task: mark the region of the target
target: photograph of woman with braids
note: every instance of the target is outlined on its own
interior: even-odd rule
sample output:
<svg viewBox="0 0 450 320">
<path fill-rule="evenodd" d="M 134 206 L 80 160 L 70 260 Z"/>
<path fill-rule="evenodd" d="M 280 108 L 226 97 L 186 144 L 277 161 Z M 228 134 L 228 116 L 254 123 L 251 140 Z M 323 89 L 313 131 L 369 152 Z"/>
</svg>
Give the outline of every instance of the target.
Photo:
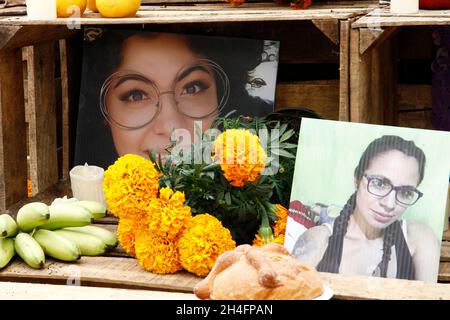
<svg viewBox="0 0 450 320">
<path fill-rule="evenodd" d="M 435 131 L 309 119 L 304 119 L 301 129 L 286 234 L 285 247 L 298 259 L 315 267 L 318 271 L 354 275 L 361 275 L 437 282 L 446 203 L 448 178 L 450 173 L 450 132 Z"/>
</svg>

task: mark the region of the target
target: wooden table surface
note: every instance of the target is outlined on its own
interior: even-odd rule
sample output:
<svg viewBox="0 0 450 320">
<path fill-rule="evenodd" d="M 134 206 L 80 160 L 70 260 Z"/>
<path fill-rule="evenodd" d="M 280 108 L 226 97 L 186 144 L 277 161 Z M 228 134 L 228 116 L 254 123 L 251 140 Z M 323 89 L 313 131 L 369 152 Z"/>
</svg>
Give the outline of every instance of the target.
<svg viewBox="0 0 450 320">
<path fill-rule="evenodd" d="M 147 272 L 140 267 L 136 259 L 125 256 L 124 251 L 120 247 L 105 256 L 93 257 L 82 257 L 78 262 L 70 263 L 47 259 L 45 269 L 37 270 L 31 268 L 18 258 L 0 272 L 0 299 L 38 299 L 44 295 L 46 299 L 81 299 L 89 297 L 96 299 L 141 299 L 186 300 L 197 299 L 193 294 L 193 287 L 201 278 L 185 271 L 167 275 L 160 275 Z M 444 283 L 432 284 L 419 281 L 411 281 L 360 276 L 349 276 L 327 273 L 320 273 L 324 283 L 334 291 L 334 299 L 348 300 L 353 299 L 425 299 L 450 300 L 450 283 Z M 441 261 L 441 268 L 439 278 L 440 282 L 450 282 L 450 263 Z M 116 226 L 104 224 L 103 227 L 114 231 Z M 444 239 L 450 240 L 450 230 L 444 234 Z"/>
</svg>

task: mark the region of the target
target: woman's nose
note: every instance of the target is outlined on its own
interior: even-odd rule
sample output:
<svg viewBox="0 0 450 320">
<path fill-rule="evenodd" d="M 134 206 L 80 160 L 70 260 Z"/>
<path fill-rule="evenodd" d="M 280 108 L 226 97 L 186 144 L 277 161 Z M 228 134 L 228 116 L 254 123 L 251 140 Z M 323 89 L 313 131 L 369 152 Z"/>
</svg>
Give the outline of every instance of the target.
<svg viewBox="0 0 450 320">
<path fill-rule="evenodd" d="M 178 111 L 177 104 L 173 94 L 173 92 L 165 92 L 160 95 L 159 104 L 159 111 L 156 116 L 153 120 L 153 129 L 155 133 L 159 135 L 165 135 L 169 137 L 175 129 L 181 128 L 183 124 L 183 119 L 182 115 Z"/>
<path fill-rule="evenodd" d="M 394 190 L 392 190 L 389 194 L 384 197 L 380 199 L 380 203 L 385 210 L 387 211 L 391 211 L 395 208 L 396 204 L 396 191 Z"/>
</svg>

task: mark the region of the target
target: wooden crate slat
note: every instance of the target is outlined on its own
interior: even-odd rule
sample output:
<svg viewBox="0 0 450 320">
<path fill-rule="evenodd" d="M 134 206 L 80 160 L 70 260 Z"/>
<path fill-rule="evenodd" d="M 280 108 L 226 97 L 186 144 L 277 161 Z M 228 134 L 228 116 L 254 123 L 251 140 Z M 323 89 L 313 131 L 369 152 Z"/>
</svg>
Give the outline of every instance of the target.
<svg viewBox="0 0 450 320">
<path fill-rule="evenodd" d="M 301 82 L 281 83 L 277 85 L 275 102 L 276 101 L 275 109 L 291 107 L 305 107 L 314 110 L 323 118 L 337 120 L 339 116 L 339 80 L 326 80 L 324 81 L 309 81 Z"/>
<path fill-rule="evenodd" d="M 351 19 L 350 20 L 342 21 L 340 23 L 340 34 L 339 38 L 340 44 L 340 49 L 339 60 L 340 70 L 339 101 L 339 105 L 338 120 L 343 121 L 349 121 L 350 119 L 350 54 L 349 55 L 350 47 L 350 35 L 351 23 L 355 20 Z"/>
<path fill-rule="evenodd" d="M 18 299 L 23 300 L 198 300 L 194 294 L 174 292 L 124 289 L 103 288 L 76 286 L 77 285 L 67 286 L 35 283 L 31 285 L 29 283 L 7 282 L 0 282 L 0 300 L 14 300 Z"/>
<path fill-rule="evenodd" d="M 443 238 L 444 241 L 450 241 L 450 229 L 448 231 L 447 229 L 444 233 Z"/>
<path fill-rule="evenodd" d="M 171 275 L 158 275 L 144 271 L 139 265 L 137 260 L 133 259 L 116 257 L 83 257 L 76 263 L 63 263 L 48 259 L 45 268 L 40 270 L 34 270 L 18 259 L 1 271 L 0 276 L 0 280 L 7 279 L 10 281 L 58 281 L 61 283 L 65 283 L 73 281 L 74 277 L 81 277 L 81 285 L 104 286 L 120 288 L 131 288 L 169 290 L 181 292 L 191 292 L 194 285 L 202 279 L 186 272 L 181 272 Z"/>
<path fill-rule="evenodd" d="M 18 24 L 15 26 L 5 25 L 0 28 L 0 49 L 9 50 L 17 48 L 20 48 L 38 43 L 49 42 L 71 37 L 79 33 L 79 30 L 71 30 L 66 27 L 62 28 L 58 26 L 41 25 L 25 26 Z M 7 19 L 0 19 L 0 26 L 5 20 Z M 24 19 L 28 19 L 25 16 Z"/>
<path fill-rule="evenodd" d="M 27 195 L 27 162 L 26 131 L 23 78 L 22 55 L 21 50 L 4 51 L 0 50 L 0 139 L 0 210 L 4 210 Z"/>
<path fill-rule="evenodd" d="M 409 299 L 418 300 L 423 299 L 450 300 L 450 284 L 435 284 L 418 281 L 412 281 L 396 279 L 391 279 L 374 277 L 354 276 L 349 276 L 326 273 L 321 273 L 322 277 L 334 291 L 335 295 L 334 298 L 341 299 L 392 299 L 405 300 Z"/>
<path fill-rule="evenodd" d="M 391 14 L 389 9 L 375 9 L 356 21 L 352 26 L 354 28 L 375 28 L 393 26 L 409 26 L 432 25 L 450 25 L 450 16 L 448 10 L 422 10 L 418 13 L 409 15 L 403 14 Z"/>
<path fill-rule="evenodd" d="M 81 276 L 81 285 L 147 289 L 172 290 L 191 293 L 194 285 L 202 279 L 186 272 L 181 272 L 171 275 L 158 275 L 146 272 L 142 270 L 135 259 L 97 257 L 83 257 L 79 262 L 70 264 L 53 261 L 49 261 L 45 269 L 35 270 L 30 268 L 22 262 L 15 261 L 0 273 L 0 280 L 23 282 L 35 282 L 58 281 L 62 283 L 73 282 L 76 276 Z M 335 298 L 344 299 L 450 299 L 450 284 L 434 284 L 415 281 L 358 276 L 347 276 L 335 274 L 321 273 L 321 278 L 334 290 Z"/>
<path fill-rule="evenodd" d="M 30 177 L 32 184 L 32 193 L 36 194 L 46 189 L 58 181 L 57 141 L 56 132 L 56 99 L 55 76 L 55 64 L 56 52 L 54 43 L 48 42 L 26 48 L 26 55 L 28 70 L 28 95 L 27 112 L 29 124 L 29 133 Z"/>
<path fill-rule="evenodd" d="M 241 7 L 233 8 L 228 5 L 219 5 L 215 6 L 187 6 L 171 6 L 165 7 L 157 6 L 139 11 L 136 17 L 130 18 L 115 19 L 111 18 L 101 18 L 99 14 L 93 13 L 86 13 L 80 18 L 72 18 L 68 19 L 60 18 L 52 20 L 31 20 L 25 17 L 13 17 L 0 19 L 0 25 L 19 25 L 23 26 L 40 25 L 60 25 L 64 26 L 89 25 L 126 24 L 161 23 L 204 22 L 247 21 L 266 21 L 289 20 L 301 20 L 344 19 L 363 14 L 368 10 L 364 8 L 345 8 L 323 9 L 293 10 L 289 7 L 250 7 L 252 8 Z"/>
<path fill-rule="evenodd" d="M 425 110 L 423 111 L 415 111 L 403 112 L 399 112 L 398 117 L 398 126 L 414 128 L 430 129 L 434 129 L 432 122 L 432 110 Z"/>
<path fill-rule="evenodd" d="M 16 283 L 12 282 L 0 282 L 0 299 L 3 300 L 57 300 L 197 300 L 194 294 L 172 292 L 126 289 L 104 288 L 78 286 L 74 285 L 70 286 L 43 284 Z"/>
</svg>

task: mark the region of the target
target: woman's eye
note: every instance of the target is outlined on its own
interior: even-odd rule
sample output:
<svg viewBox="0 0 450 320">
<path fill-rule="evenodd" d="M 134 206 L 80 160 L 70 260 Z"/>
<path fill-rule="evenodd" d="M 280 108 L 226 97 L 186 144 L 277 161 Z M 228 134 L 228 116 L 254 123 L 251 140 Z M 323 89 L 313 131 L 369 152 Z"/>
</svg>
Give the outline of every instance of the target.
<svg viewBox="0 0 450 320">
<path fill-rule="evenodd" d="M 400 197 L 403 199 L 408 199 L 413 197 L 414 193 L 413 191 L 409 190 L 403 190 L 401 191 L 400 192 Z"/>
<path fill-rule="evenodd" d="M 140 90 L 131 90 L 133 91 L 128 92 L 120 97 L 120 100 L 126 102 L 137 102 L 148 99 L 148 97 L 146 93 L 144 91 Z"/>
<path fill-rule="evenodd" d="M 373 179 L 372 182 L 373 185 L 379 188 L 383 188 L 387 186 L 386 185 L 385 182 L 381 179 Z"/>
<path fill-rule="evenodd" d="M 181 94 L 184 95 L 184 94 L 191 95 L 196 94 L 204 90 L 208 89 L 208 86 L 204 84 L 199 82 L 194 82 L 196 83 L 191 83 L 185 86 Z"/>
</svg>

